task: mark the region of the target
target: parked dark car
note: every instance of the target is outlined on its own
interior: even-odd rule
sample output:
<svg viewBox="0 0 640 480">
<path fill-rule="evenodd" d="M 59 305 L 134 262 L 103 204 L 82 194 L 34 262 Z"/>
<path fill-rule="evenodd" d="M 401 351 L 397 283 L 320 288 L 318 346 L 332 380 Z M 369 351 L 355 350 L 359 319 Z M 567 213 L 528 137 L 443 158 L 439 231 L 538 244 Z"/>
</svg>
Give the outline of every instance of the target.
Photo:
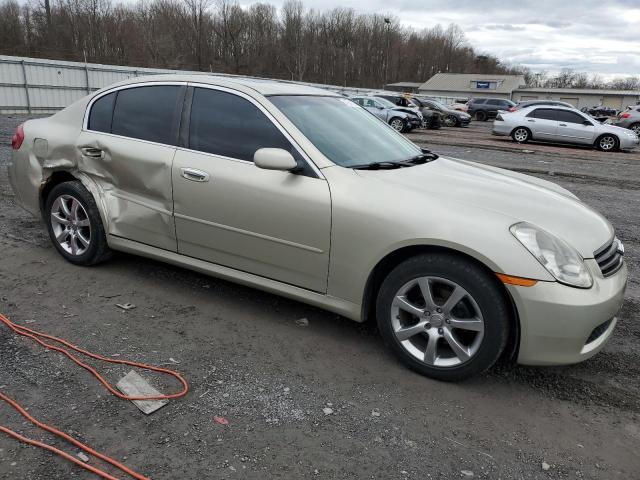
<svg viewBox="0 0 640 480">
<path fill-rule="evenodd" d="M 435 100 L 422 97 L 412 97 L 410 100 L 420 108 L 425 120 L 430 113 L 438 113 L 441 121 L 445 126 L 454 127 L 468 126 L 471 120 L 471 116 L 466 113 L 452 109 Z"/>
<path fill-rule="evenodd" d="M 518 102 L 515 106 L 508 110 L 512 112 L 520 109 L 532 106 L 540 106 L 544 105 L 551 106 L 560 106 L 570 108 L 575 108 L 575 106 L 566 102 L 559 101 L 553 100 L 547 100 L 541 99 L 543 100 L 532 100 L 522 101 Z"/>
<path fill-rule="evenodd" d="M 417 123 L 418 117 L 412 113 L 411 114 L 401 111 L 394 105 L 383 99 L 378 99 L 374 97 L 362 96 L 351 97 L 351 100 L 364 108 L 379 118 L 387 123 L 396 130 L 402 133 L 411 131 Z"/>
<path fill-rule="evenodd" d="M 600 117 L 612 117 L 617 115 L 618 111 L 614 108 L 603 106 L 595 106 L 591 107 L 584 107 L 580 110 L 584 113 L 587 113 L 595 118 Z"/>
<path fill-rule="evenodd" d="M 468 107 L 468 113 L 474 118 L 479 121 L 485 121 L 492 118 L 495 118 L 499 110 L 508 111 L 510 108 L 515 107 L 516 104 L 510 100 L 495 98 L 473 98 L 467 103 Z"/>
</svg>

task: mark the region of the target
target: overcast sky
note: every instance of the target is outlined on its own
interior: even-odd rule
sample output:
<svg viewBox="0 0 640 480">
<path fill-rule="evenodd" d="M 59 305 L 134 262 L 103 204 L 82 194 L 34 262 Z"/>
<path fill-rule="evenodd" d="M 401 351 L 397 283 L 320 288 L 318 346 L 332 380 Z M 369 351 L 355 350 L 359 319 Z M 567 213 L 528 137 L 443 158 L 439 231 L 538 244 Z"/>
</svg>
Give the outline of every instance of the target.
<svg viewBox="0 0 640 480">
<path fill-rule="evenodd" d="M 640 75 L 640 0 L 404 0 L 305 0 L 305 6 L 323 10 L 339 6 L 350 7 L 359 12 L 392 14 L 404 25 L 419 29 L 440 24 L 456 23 L 462 27 L 470 44 L 481 52 L 493 54 L 506 62 L 524 65 L 536 71 L 546 70 L 553 73 L 565 67 L 590 73 L 599 73 L 607 80 L 617 76 Z M 285 0 L 265 0 L 279 7 Z M 245 6 L 256 2 L 252 0 L 239 0 Z"/>
</svg>

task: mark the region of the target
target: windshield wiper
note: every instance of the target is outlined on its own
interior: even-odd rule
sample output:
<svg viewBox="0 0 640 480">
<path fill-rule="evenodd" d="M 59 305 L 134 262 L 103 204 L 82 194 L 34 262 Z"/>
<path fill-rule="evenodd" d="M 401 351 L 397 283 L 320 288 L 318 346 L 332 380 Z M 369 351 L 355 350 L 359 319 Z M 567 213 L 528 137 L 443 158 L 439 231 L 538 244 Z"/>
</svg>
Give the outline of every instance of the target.
<svg viewBox="0 0 640 480">
<path fill-rule="evenodd" d="M 423 149 L 422 154 L 415 156 L 403 161 L 400 163 L 416 165 L 427 163 L 434 160 L 438 159 L 439 157 L 438 155 L 428 150 Z"/>
<path fill-rule="evenodd" d="M 362 164 L 351 166 L 349 167 L 353 169 L 368 170 L 373 170 L 390 169 L 401 168 L 407 164 L 399 162 L 384 161 L 382 162 L 374 162 L 366 164 Z"/>
</svg>

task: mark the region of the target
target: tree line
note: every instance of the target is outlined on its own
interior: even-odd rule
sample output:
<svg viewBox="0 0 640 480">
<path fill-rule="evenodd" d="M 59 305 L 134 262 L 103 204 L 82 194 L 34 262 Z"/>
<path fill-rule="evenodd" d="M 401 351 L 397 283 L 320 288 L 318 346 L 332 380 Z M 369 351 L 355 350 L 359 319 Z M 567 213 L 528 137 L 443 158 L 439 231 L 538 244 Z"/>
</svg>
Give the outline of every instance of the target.
<svg viewBox="0 0 640 480">
<path fill-rule="evenodd" d="M 566 70 L 554 76 L 535 74 L 524 68 L 502 64 L 495 56 L 477 53 L 467 42 L 463 32 L 457 25 L 441 26 L 419 30 L 403 27 L 397 18 L 376 14 L 360 14 L 349 8 L 338 8 L 322 11 L 307 7 L 298 0 L 288 0 L 279 10 L 267 3 L 256 3 L 243 8 L 234 0 L 146 0 L 136 4 L 114 3 L 109 0 L 45 0 L 21 5 L 15 0 L 0 0 L 0 54 L 132 66 L 219 72 L 339 85 L 380 88 L 385 84 L 401 81 L 424 82 L 437 72 L 495 74 L 524 74 L 528 86 L 600 88 L 605 86 L 624 89 L 640 88 L 638 79 L 621 79 L 614 85 L 606 84 L 599 78 Z"/>
<path fill-rule="evenodd" d="M 353 9 L 343 8 L 321 11 L 306 7 L 298 0 L 289 0 L 279 10 L 267 3 L 257 3 L 244 8 L 233 0 L 152 0 L 133 4 L 113 3 L 109 0 L 46 0 L 21 6 L 14 0 L 3 0 L 0 4 L 0 52 L 4 54 L 109 64 L 220 72 L 350 86 L 375 87 L 398 81 L 424 81 L 437 72 L 492 73 L 511 73 L 515 70 L 502 64 L 493 56 L 479 55 L 466 41 L 462 30 L 454 24 L 445 28 L 438 26 L 418 31 L 401 26 L 397 18 L 373 14 L 358 14 Z"/>
</svg>

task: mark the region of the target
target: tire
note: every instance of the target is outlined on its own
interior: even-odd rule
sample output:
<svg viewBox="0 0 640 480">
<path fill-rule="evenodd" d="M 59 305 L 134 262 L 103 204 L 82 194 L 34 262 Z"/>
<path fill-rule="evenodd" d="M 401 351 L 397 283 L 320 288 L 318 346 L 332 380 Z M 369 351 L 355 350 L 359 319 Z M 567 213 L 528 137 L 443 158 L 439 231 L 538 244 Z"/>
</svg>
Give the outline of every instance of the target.
<svg viewBox="0 0 640 480">
<path fill-rule="evenodd" d="M 512 131 L 511 136 L 514 142 L 519 143 L 526 143 L 530 141 L 531 137 L 531 132 L 528 128 L 524 127 L 517 127 Z"/>
<path fill-rule="evenodd" d="M 459 120 L 453 115 L 446 115 L 444 119 L 444 125 L 448 127 L 455 127 L 459 126 Z"/>
<path fill-rule="evenodd" d="M 487 121 L 488 117 L 487 113 L 484 111 L 481 110 L 476 112 L 474 116 L 477 121 Z"/>
<path fill-rule="evenodd" d="M 403 133 L 407 131 L 407 122 L 403 119 L 399 117 L 394 117 L 389 120 L 389 125 L 397 131 Z"/>
<path fill-rule="evenodd" d="M 631 129 L 639 138 L 640 136 L 640 123 L 635 123 L 629 126 L 630 131 Z"/>
<path fill-rule="evenodd" d="M 484 372 L 495 364 L 505 349 L 511 326 L 511 310 L 504 290 L 497 278 L 479 266 L 461 256 L 446 253 L 420 255 L 406 260 L 392 270 L 382 284 L 377 297 L 376 312 L 378 327 L 385 343 L 404 365 L 421 374 L 438 380 L 449 381 L 459 381 Z M 435 302 L 425 301 L 421 292 L 426 284 Z M 452 307 L 446 303 L 454 293 L 459 296 L 459 301 L 452 300 Z M 402 296 L 408 304 L 398 300 Z"/>
<path fill-rule="evenodd" d="M 617 149 L 619 145 L 619 140 L 615 135 L 606 133 L 600 136 L 596 141 L 596 146 L 599 150 L 607 152 L 618 150 Z"/>
<path fill-rule="evenodd" d="M 49 194 L 45 202 L 44 217 L 51 240 L 54 246 L 62 256 L 71 263 L 78 265 L 93 265 L 104 261 L 111 257 L 112 253 L 107 244 L 103 223 L 96 203 L 90 192 L 78 181 L 68 181 L 56 185 Z"/>
</svg>

